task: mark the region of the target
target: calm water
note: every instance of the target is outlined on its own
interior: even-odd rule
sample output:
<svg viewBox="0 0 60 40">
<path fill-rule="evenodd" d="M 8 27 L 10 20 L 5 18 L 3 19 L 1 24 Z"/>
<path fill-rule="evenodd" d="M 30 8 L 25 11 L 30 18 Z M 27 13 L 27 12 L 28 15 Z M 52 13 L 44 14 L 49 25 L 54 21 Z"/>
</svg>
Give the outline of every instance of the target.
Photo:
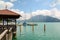
<svg viewBox="0 0 60 40">
<path fill-rule="evenodd" d="M 55 23 L 56 22 L 52 23 L 48 22 L 50 23 L 37 23 L 37 22 L 35 23 L 39 25 L 38 26 L 34 26 L 34 31 L 32 31 L 32 26 L 28 26 L 24 27 L 25 26 L 21 26 L 22 30 L 20 32 L 20 26 L 17 26 L 17 34 L 16 38 L 18 38 L 15 40 L 60 40 L 60 23 L 57 22 Z M 44 29 L 44 24 L 46 24 L 46 32 L 44 33 L 43 27 Z"/>
</svg>

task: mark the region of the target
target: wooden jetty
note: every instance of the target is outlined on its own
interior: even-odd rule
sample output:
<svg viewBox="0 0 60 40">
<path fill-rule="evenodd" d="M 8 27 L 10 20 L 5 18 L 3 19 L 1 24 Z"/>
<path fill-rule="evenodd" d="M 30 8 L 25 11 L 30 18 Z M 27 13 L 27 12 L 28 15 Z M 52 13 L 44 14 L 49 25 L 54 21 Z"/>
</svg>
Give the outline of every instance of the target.
<svg viewBox="0 0 60 40">
<path fill-rule="evenodd" d="M 26 24 L 29 26 L 37 26 L 39 24 Z"/>
<path fill-rule="evenodd" d="M 5 10 L 0 10 L 0 21 L 3 21 L 2 22 L 2 24 L 0 24 L 0 40 L 12 40 L 13 37 L 16 36 L 16 19 L 22 16 L 14 12 L 7 9 L 3 9 Z M 13 22 L 13 25 L 12 23 L 10 24 L 8 23 Z M 1 23 L 1 22 L 0 22 L 0 23 Z"/>
<path fill-rule="evenodd" d="M 32 33 L 33 31 L 34 33 L 34 26 L 38 26 L 38 24 L 31 23 L 27 23 L 26 26 L 31 26 Z M 22 24 L 19 25 L 18 23 L 17 26 L 20 26 L 20 33 L 22 30 L 22 26 L 25 26 Z"/>
<path fill-rule="evenodd" d="M 25 25 L 30 26 L 38 26 L 38 24 L 32 24 L 30 23 L 29 25 L 29 23 Z M 23 24 L 17 24 L 17 26 L 23 26 Z"/>
</svg>

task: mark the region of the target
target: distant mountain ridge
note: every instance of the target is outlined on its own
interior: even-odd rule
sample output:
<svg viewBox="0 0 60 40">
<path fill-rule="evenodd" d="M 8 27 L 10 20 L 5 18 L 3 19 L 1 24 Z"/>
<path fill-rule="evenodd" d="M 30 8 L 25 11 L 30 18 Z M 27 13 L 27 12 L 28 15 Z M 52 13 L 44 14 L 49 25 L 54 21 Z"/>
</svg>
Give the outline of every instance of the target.
<svg viewBox="0 0 60 40">
<path fill-rule="evenodd" d="M 28 20 L 25 21 L 32 22 L 60 22 L 60 19 L 55 18 L 53 17 L 40 15 L 36 15 L 38 16 L 34 16 Z"/>
<path fill-rule="evenodd" d="M 60 22 L 60 19 L 55 18 L 53 17 L 40 15 L 36 15 L 38 16 L 34 16 L 28 20 L 25 21 L 29 22 Z M 23 19 L 22 21 L 24 21 Z"/>
</svg>

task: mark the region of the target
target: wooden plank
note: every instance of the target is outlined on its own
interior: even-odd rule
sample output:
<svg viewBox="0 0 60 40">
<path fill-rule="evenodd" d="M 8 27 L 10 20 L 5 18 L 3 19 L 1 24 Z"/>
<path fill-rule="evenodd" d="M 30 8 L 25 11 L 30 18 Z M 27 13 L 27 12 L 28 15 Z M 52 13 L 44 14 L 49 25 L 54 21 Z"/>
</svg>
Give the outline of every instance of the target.
<svg viewBox="0 0 60 40">
<path fill-rule="evenodd" d="M 5 34 L 9 31 L 7 30 L 6 30 L 0 34 L 0 40 L 5 36 L 3 35 L 7 35 Z"/>
<path fill-rule="evenodd" d="M 10 28 L 9 31 L 10 33 L 12 30 L 12 28 Z"/>
</svg>

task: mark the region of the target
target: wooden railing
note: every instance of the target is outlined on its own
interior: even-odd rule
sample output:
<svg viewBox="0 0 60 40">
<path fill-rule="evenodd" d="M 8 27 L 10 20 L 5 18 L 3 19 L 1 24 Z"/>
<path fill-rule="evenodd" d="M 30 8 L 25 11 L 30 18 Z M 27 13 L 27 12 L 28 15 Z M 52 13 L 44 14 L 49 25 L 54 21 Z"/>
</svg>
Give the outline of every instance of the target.
<svg viewBox="0 0 60 40">
<path fill-rule="evenodd" d="M 12 35 L 13 37 L 12 32 L 12 26 L 9 30 L 8 32 L 8 29 L 4 30 L 0 35 L 0 40 L 12 40 Z"/>
<path fill-rule="evenodd" d="M 14 38 L 14 33 L 16 30 L 16 26 L 14 25 L 0 25 L 0 40 L 12 40 L 13 36 Z"/>
<path fill-rule="evenodd" d="M 6 37 L 8 30 L 3 31 L 0 35 L 0 40 L 6 40 Z"/>
</svg>

